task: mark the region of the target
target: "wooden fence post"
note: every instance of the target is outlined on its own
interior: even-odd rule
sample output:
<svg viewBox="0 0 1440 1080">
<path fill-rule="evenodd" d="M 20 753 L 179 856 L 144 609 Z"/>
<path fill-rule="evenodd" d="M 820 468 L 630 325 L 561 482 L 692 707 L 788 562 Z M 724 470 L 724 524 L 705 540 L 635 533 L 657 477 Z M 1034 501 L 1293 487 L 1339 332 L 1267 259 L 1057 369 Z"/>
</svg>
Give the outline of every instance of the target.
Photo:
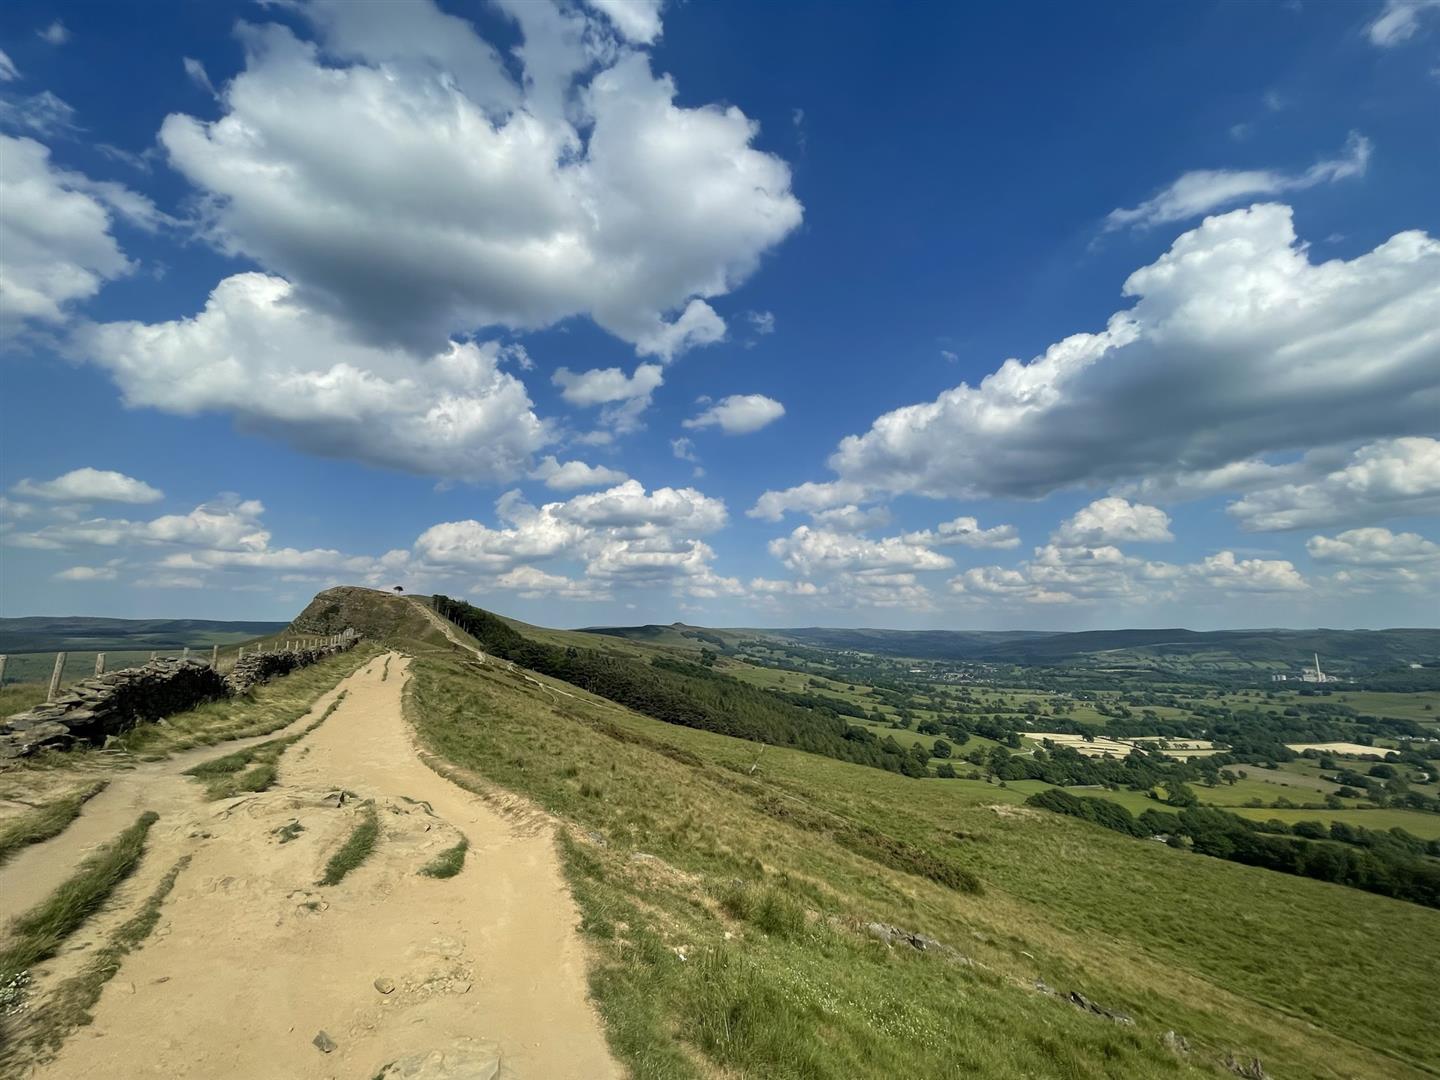
<svg viewBox="0 0 1440 1080">
<path fill-rule="evenodd" d="M 4 674 L 7 660 L 7 656 L 3 654 L 0 654 L 0 686 L 3 686 L 4 682 Z"/>
<path fill-rule="evenodd" d="M 96 654 L 94 675 L 98 676 L 103 675 L 105 671 L 106 654 L 102 652 Z"/>
<path fill-rule="evenodd" d="M 210 665 L 212 669 L 218 669 L 218 644 L 212 644 L 212 651 Z"/>
<path fill-rule="evenodd" d="M 62 675 L 67 654 L 60 651 L 57 655 L 49 686 L 47 697 L 47 702 L 53 702 L 58 695 Z"/>
<path fill-rule="evenodd" d="M 182 660 L 188 660 L 190 656 L 190 647 L 187 646 L 183 648 L 182 655 Z"/>
</svg>

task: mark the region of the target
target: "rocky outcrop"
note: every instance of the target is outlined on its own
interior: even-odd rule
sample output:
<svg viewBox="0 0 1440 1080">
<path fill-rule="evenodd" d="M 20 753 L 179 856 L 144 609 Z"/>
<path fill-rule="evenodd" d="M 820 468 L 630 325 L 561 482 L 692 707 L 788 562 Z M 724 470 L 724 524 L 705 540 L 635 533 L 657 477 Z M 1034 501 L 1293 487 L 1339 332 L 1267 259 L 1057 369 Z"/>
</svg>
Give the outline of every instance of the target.
<svg viewBox="0 0 1440 1080">
<path fill-rule="evenodd" d="M 907 944 L 919 951 L 926 951 L 942 949 L 942 943 L 935 939 L 916 932 L 909 931 L 889 924 L 878 922 L 868 922 L 865 927 L 866 934 L 871 937 L 888 945 L 900 943 Z"/>
<path fill-rule="evenodd" d="M 481 1040 L 462 1039 L 446 1047 L 412 1054 L 383 1066 L 377 1075 L 376 1080 L 505 1080 L 512 1075 L 503 1064 L 500 1049 L 495 1043 Z"/>
<path fill-rule="evenodd" d="M 80 744 L 100 745 L 109 736 L 122 734 L 143 722 L 154 721 L 214 699 L 244 694 L 257 685 L 352 647 L 359 638 L 345 633 L 324 646 L 256 653 L 242 657 L 228 674 L 223 675 L 203 660 L 164 658 L 84 680 L 69 687 L 58 699 L 0 721 L 0 759 L 24 757 L 46 749 L 67 749 Z"/>
</svg>

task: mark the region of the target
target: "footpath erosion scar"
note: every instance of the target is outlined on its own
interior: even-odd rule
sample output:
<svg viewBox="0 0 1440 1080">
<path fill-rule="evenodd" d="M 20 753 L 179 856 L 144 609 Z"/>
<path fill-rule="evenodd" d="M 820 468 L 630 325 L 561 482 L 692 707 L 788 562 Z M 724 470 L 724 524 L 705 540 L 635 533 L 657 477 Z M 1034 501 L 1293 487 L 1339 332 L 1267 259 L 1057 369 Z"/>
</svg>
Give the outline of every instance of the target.
<svg viewBox="0 0 1440 1080">
<path fill-rule="evenodd" d="M 264 739 L 240 741 L 189 753 L 118 776 L 64 834 L 28 850 L 0 870 L 0 911 L 7 919 L 64 881 L 79 859 L 150 808 L 158 811 L 141 868 L 104 911 L 36 974 L 38 984 L 52 984 L 82 967 L 91 947 L 124 920 L 178 861 L 189 856 L 144 947 L 128 955 L 92 1010 L 93 1022 L 75 1031 L 53 1059 L 18 1073 L 34 1079 L 193 1076 L 224 1080 L 259 1077 L 496 1076 L 522 1080 L 619 1077 L 586 992 L 586 967 L 577 911 L 564 884 L 552 835 L 543 827 L 518 828 L 474 795 L 441 778 L 419 760 L 400 707 L 409 662 L 395 653 L 377 657 L 326 695 L 290 731 L 301 732 L 344 691 L 344 698 L 320 726 L 283 751 L 277 782 L 270 789 L 211 802 L 184 770 Z"/>
</svg>

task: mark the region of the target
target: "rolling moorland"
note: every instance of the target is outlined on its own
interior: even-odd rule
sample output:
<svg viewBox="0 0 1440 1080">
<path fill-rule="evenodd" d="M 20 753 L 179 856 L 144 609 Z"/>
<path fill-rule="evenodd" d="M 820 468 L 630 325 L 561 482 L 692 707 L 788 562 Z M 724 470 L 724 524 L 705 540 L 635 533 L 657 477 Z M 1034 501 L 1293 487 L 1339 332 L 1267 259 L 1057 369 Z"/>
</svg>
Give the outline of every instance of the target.
<svg viewBox="0 0 1440 1080">
<path fill-rule="evenodd" d="M 92 673 L 97 652 L 105 652 L 109 669 L 139 664 L 153 652 L 178 650 L 187 647 L 205 651 L 216 645 L 227 648 L 276 633 L 287 625 L 283 622 L 225 621 L 182 619 L 138 620 L 71 616 L 0 618 L 0 655 L 6 655 L 5 682 L 10 683 L 37 682 L 50 677 L 56 652 L 67 652 L 64 683 Z"/>
<path fill-rule="evenodd" d="M 636 1077 L 1063 1076 L 1434 1077 L 1430 977 L 1440 956 L 1435 880 L 1440 864 L 1440 692 L 1368 688 L 1389 678 L 1417 681 L 1436 669 L 1435 632 L 1403 632 L 1357 661 L 1304 634 L 1291 649 L 1211 638 L 1180 658 L 1171 641 L 1073 642 L 1038 661 L 1004 651 L 1055 636 L 1006 636 L 946 654 L 942 641 L 862 630 L 821 642 L 809 631 L 714 630 L 681 625 L 565 631 L 532 627 L 457 601 L 338 589 L 319 595 L 287 632 L 324 635 L 351 626 L 367 635 L 364 650 L 262 688 L 254 697 L 138 728 L 121 741 L 131 757 L 160 760 L 182 747 L 280 731 L 359 664 L 404 656 L 402 709 L 433 769 L 501 806 L 518 828 L 552 829 L 590 960 L 589 988 L 614 1057 Z M 7 807 L 0 829 L 10 845 L 60 842 L 96 784 L 119 781 L 134 764 L 122 755 L 74 752 L 0 772 Z M 191 781 L 220 799 L 285 782 L 315 738 L 347 719 L 331 707 L 280 740 L 218 758 Z M 61 990 L 61 958 L 27 965 L 30 1010 L 6 1018 L 11 1047 L 63 1044 L 46 1001 Z M 338 858 L 345 877 L 330 900 L 376 887 L 375 862 L 403 841 L 388 817 L 359 853 L 344 834 L 315 853 L 317 874 Z M 1271 683 L 1270 673 L 1297 672 L 1314 651 L 1348 683 Z M 445 851 L 445 883 L 488 871 L 482 854 Z M 119 884 L 101 912 L 145 901 Z M 1111 648 L 1125 652 L 1122 665 L 1090 660 Z M 136 873 L 150 886 L 168 866 Z M 53 1019 L 37 1044 L 36 1017 Z"/>
</svg>

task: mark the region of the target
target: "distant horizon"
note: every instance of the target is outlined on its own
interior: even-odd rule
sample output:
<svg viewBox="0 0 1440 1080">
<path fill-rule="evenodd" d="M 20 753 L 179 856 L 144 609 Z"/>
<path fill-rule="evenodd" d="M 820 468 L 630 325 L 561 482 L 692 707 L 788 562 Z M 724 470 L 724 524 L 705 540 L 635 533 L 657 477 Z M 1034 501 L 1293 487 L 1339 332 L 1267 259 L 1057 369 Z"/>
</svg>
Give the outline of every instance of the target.
<svg viewBox="0 0 1440 1080">
<path fill-rule="evenodd" d="M 727 625 L 699 623 L 673 619 L 666 621 L 646 620 L 630 623 L 595 623 L 573 626 L 543 626 L 547 629 L 583 631 L 681 625 L 716 630 L 751 630 L 777 632 L 786 630 L 823 629 L 866 631 L 873 630 L 896 633 L 970 632 L 1051 635 L 1104 632 L 1173 630 L 1197 633 L 1254 632 L 1371 632 L 1440 630 L 1440 626 L 1229 626 L 1201 629 L 1172 625 L 1138 625 L 1092 626 L 1074 629 L 1000 628 L 966 626 L 889 627 L 870 624 L 832 624 L 820 623 L 776 625 L 742 624 Z M 289 624 L 303 609 L 303 605 L 290 616 L 219 619 L 196 615 L 116 615 L 33 613 L 20 615 L 0 614 L 0 623 L 20 619 L 112 619 L 128 621 L 198 621 L 222 623 L 260 623 Z M 511 618 L 506 611 L 488 608 L 496 614 Z"/>
</svg>

